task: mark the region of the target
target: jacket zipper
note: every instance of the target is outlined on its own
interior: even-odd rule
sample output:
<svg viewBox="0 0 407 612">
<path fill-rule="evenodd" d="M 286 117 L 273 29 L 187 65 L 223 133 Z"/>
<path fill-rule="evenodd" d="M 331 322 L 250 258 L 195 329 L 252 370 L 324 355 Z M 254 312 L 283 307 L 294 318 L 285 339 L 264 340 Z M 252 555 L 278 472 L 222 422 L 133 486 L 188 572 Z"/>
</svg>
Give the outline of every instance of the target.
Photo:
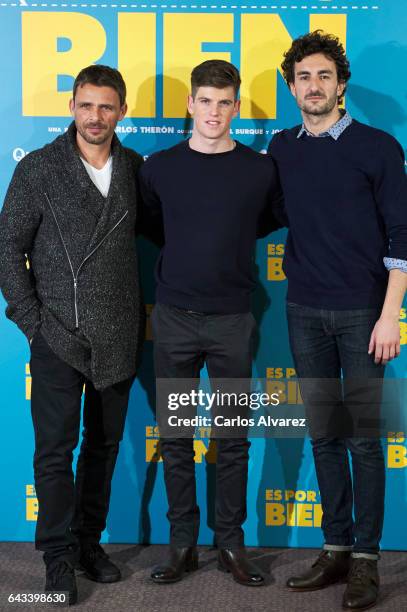
<svg viewBox="0 0 407 612">
<path fill-rule="evenodd" d="M 113 227 L 108 232 L 102 239 L 94 248 L 84 259 L 80 265 L 77 271 L 76 277 L 78 277 L 79 272 L 84 264 L 95 252 L 109 236 L 118 226 L 124 219 L 128 214 L 127 210 L 123 215 Z"/>
<path fill-rule="evenodd" d="M 45 196 L 53 216 L 62 242 L 69 264 L 73 278 L 74 290 L 74 298 L 75 320 L 75 328 L 79 329 L 79 321 L 77 299 L 78 276 L 81 269 L 85 263 L 98 249 L 102 244 L 124 219 L 128 214 L 127 210 L 118 221 L 94 248 L 84 259 L 79 266 L 75 275 L 73 267 L 61 230 L 57 219 L 49 198 L 45 192 Z"/>
</svg>

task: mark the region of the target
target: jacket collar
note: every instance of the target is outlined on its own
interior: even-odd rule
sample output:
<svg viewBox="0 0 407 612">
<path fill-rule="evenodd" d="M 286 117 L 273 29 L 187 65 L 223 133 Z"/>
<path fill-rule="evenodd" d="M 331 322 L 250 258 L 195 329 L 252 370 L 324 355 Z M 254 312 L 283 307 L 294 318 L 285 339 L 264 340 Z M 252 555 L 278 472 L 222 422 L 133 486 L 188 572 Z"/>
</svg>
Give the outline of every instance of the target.
<svg viewBox="0 0 407 612">
<path fill-rule="evenodd" d="M 66 151 L 68 162 L 70 165 L 71 176 L 76 178 L 76 183 L 75 187 L 86 193 L 92 188 L 98 189 L 93 184 L 81 160 L 77 144 L 77 130 L 74 120 L 70 125 L 65 135 Z M 113 136 L 111 148 L 112 162 L 112 186 L 114 183 L 114 173 L 117 168 L 121 150 L 121 144 L 115 133 Z"/>
<path fill-rule="evenodd" d="M 112 172 L 110 189 L 106 198 L 103 197 L 92 182 L 80 157 L 76 142 L 77 129 L 73 121 L 62 139 L 65 145 L 66 170 L 72 178 L 71 184 L 72 190 L 70 194 L 77 206 L 86 206 L 90 197 L 99 197 L 104 199 L 103 209 L 88 247 L 89 251 L 93 249 L 123 215 L 128 208 L 127 188 L 128 176 L 123 148 L 115 133 L 113 137 L 111 150 L 112 158 Z"/>
</svg>

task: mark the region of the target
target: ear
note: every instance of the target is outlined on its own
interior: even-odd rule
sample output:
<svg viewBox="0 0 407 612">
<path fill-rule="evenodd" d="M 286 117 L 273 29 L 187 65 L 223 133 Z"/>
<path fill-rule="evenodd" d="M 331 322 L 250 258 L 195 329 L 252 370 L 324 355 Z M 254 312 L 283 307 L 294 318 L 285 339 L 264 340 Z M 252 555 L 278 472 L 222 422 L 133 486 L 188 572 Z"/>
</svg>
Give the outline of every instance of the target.
<svg viewBox="0 0 407 612">
<path fill-rule="evenodd" d="M 188 95 L 187 104 L 187 108 L 190 115 L 193 115 L 194 109 L 194 99 L 192 95 L 190 94 Z"/>
<path fill-rule="evenodd" d="M 69 109 L 72 116 L 74 115 L 75 105 L 74 99 L 72 97 L 69 102 Z"/>
<path fill-rule="evenodd" d="M 345 88 L 345 83 L 343 82 L 339 82 L 337 88 L 337 94 L 338 96 L 342 96 L 343 92 Z"/>
<path fill-rule="evenodd" d="M 296 88 L 294 82 L 290 83 L 289 82 L 289 87 L 292 95 L 295 97 L 296 97 Z"/>
<path fill-rule="evenodd" d="M 236 100 L 234 104 L 234 108 L 233 117 L 235 117 L 239 114 L 240 110 L 241 103 L 240 99 L 238 100 Z"/>
<path fill-rule="evenodd" d="M 128 107 L 126 103 L 121 107 L 118 121 L 122 120 L 125 116 L 127 112 L 128 108 Z"/>
</svg>

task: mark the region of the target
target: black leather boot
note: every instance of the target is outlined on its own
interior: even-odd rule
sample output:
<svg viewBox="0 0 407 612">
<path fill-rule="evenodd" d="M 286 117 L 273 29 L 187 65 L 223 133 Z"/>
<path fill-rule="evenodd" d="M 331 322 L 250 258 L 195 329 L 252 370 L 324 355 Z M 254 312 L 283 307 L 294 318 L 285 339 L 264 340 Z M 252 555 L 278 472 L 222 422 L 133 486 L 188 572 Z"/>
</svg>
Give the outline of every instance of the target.
<svg viewBox="0 0 407 612">
<path fill-rule="evenodd" d="M 65 598 L 63 602 L 69 605 L 74 605 L 77 601 L 78 595 L 74 567 L 72 563 L 64 559 L 60 560 L 58 558 L 46 564 L 46 582 L 44 590 L 46 593 L 63 595 Z M 62 599 L 58 600 L 62 603 Z"/>
<path fill-rule="evenodd" d="M 170 547 L 170 553 L 168 563 L 162 566 L 159 566 L 153 569 L 151 577 L 154 582 L 158 584 L 164 584 L 176 582 L 182 579 L 185 572 L 193 571 L 198 569 L 198 553 L 195 546 L 180 548 Z"/>
<path fill-rule="evenodd" d="M 99 544 L 90 544 L 81 548 L 78 568 L 83 570 L 88 578 L 97 582 L 106 583 L 111 583 L 119 581 L 121 578 L 121 573 L 119 568 L 112 562 Z"/>
<path fill-rule="evenodd" d="M 361 557 L 351 559 L 351 567 L 348 579 L 348 584 L 343 597 L 343 608 L 346 610 L 365 610 L 374 606 L 377 600 L 379 592 L 379 577 L 377 567 L 377 561 Z"/>
<path fill-rule="evenodd" d="M 345 579 L 349 571 L 350 565 L 350 559 L 351 551 L 342 551 L 322 550 L 320 554 L 309 570 L 300 575 L 289 578 L 286 585 L 291 591 L 307 591 L 318 590 Z"/>
<path fill-rule="evenodd" d="M 264 577 L 258 568 L 247 557 L 245 548 L 240 548 L 235 550 L 229 549 L 220 549 L 218 556 L 218 569 L 232 574 L 234 580 L 240 584 L 247 586 L 260 586 L 264 584 Z"/>
</svg>

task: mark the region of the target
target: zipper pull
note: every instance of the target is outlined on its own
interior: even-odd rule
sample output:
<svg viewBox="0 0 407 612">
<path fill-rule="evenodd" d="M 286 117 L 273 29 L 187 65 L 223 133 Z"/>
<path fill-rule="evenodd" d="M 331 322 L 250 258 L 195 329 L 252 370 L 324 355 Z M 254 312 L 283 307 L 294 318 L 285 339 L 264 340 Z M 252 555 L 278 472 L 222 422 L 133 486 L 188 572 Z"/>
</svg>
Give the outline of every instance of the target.
<svg viewBox="0 0 407 612">
<path fill-rule="evenodd" d="M 74 277 L 74 298 L 75 318 L 75 326 L 77 330 L 79 327 L 78 313 L 77 298 L 77 278 Z"/>
</svg>

